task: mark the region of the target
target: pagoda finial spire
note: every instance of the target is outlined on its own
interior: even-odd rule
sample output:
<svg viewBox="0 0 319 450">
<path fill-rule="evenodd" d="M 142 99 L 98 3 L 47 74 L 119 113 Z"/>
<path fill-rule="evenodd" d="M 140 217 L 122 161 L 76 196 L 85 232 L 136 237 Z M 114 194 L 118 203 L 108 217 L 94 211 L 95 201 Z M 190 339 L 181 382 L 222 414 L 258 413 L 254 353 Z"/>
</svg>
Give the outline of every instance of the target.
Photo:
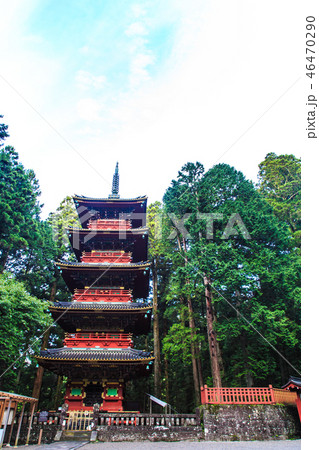
<svg viewBox="0 0 319 450">
<path fill-rule="evenodd" d="M 118 162 L 116 163 L 115 172 L 113 176 L 112 189 L 112 194 L 108 197 L 113 198 L 119 198 L 119 177 Z"/>
</svg>

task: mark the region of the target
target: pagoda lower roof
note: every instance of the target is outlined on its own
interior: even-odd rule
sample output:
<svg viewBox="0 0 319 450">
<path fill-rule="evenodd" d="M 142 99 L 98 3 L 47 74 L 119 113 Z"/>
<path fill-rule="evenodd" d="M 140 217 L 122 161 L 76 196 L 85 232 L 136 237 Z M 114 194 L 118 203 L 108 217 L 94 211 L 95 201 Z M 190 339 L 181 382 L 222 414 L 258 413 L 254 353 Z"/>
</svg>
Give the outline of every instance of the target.
<svg viewBox="0 0 319 450">
<path fill-rule="evenodd" d="M 51 310 L 59 309 L 76 310 L 97 310 L 132 311 L 132 310 L 137 311 L 145 312 L 150 310 L 153 308 L 147 303 L 138 303 L 134 302 L 130 303 L 120 302 L 80 302 L 77 301 L 73 302 L 56 302 L 48 308 Z"/>
<path fill-rule="evenodd" d="M 41 366 L 57 374 L 75 378 L 93 378 L 102 379 L 100 378 L 117 379 L 122 378 L 126 380 L 137 377 L 149 375 L 154 359 L 150 352 L 130 348 L 120 349 L 112 349 L 76 348 L 78 349 L 64 347 L 63 348 L 42 350 L 36 358 Z"/>
<path fill-rule="evenodd" d="M 152 307 L 146 303 L 134 303 L 96 302 L 92 303 L 86 302 L 57 302 L 48 307 L 54 320 L 67 332 L 75 332 L 80 329 L 83 331 L 94 330 L 118 332 L 120 329 L 124 332 L 131 332 L 136 335 L 147 334 L 151 326 L 151 313 Z"/>
<path fill-rule="evenodd" d="M 116 270 L 120 269 L 129 270 L 134 270 L 145 269 L 150 267 L 150 263 L 146 261 L 141 262 L 124 264 L 122 263 L 91 263 L 73 262 L 65 263 L 61 262 L 55 263 L 62 268 L 74 267 L 81 268 L 79 267 L 92 268 L 107 268 L 107 270 L 112 270 L 112 269 Z"/>
<path fill-rule="evenodd" d="M 117 287 L 121 286 L 127 289 L 131 289 L 134 298 L 147 298 L 149 290 L 149 274 L 150 262 L 144 262 L 124 264 L 116 263 L 82 263 L 78 262 L 70 263 L 64 263 L 60 262 L 55 264 L 58 269 L 62 270 L 62 276 L 68 287 L 73 293 L 76 288 L 83 289 L 88 286 L 93 287 L 96 282 L 103 286 Z"/>
<path fill-rule="evenodd" d="M 64 347 L 62 348 L 42 350 L 41 349 L 39 358 L 37 357 L 38 361 L 43 360 L 62 360 L 88 362 L 92 361 L 109 362 L 149 362 L 155 358 L 150 355 L 152 353 L 130 348 L 120 349 L 113 349 L 75 348 Z"/>
<path fill-rule="evenodd" d="M 121 237 L 121 234 L 132 235 L 143 235 L 148 233 L 149 229 L 148 227 L 142 226 L 141 227 L 135 228 L 129 228 L 124 230 L 118 229 L 109 229 L 105 228 L 105 229 L 90 228 L 70 227 L 66 228 L 67 233 L 68 232 L 84 233 L 86 234 L 90 233 L 103 234 L 108 234 Z"/>
</svg>

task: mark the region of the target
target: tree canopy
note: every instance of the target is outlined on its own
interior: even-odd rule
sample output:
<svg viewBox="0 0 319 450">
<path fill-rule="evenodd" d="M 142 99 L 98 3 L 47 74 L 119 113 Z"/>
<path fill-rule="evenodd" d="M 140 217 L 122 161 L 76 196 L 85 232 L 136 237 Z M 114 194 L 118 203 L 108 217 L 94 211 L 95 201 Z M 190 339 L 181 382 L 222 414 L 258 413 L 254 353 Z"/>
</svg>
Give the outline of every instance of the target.
<svg viewBox="0 0 319 450">
<path fill-rule="evenodd" d="M 41 339 L 37 340 L 42 334 L 45 329 L 52 321 L 48 312 L 48 303 L 33 296 L 28 293 L 23 283 L 17 281 L 9 273 L 4 273 L 0 275 L 0 368 L 0 382 L 1 386 L 8 390 L 11 389 L 18 391 L 20 384 L 21 371 L 27 372 L 29 376 L 29 386 L 33 378 L 36 363 L 32 356 L 39 350 L 41 344 Z"/>
<path fill-rule="evenodd" d="M 274 153 L 268 153 L 264 161 L 259 164 L 259 171 L 258 175 L 259 181 L 258 187 L 261 194 L 272 207 L 275 214 L 279 219 L 287 224 L 295 241 L 295 245 L 300 247 L 301 231 L 301 160 L 290 154 L 278 155 Z"/>
<path fill-rule="evenodd" d="M 9 134 L 7 133 L 8 125 L 2 124 L 0 124 L 0 148 L 3 144 L 1 141 L 4 141 L 6 137 L 9 137 Z M 0 115 L 0 119 L 3 118 L 3 115 Z"/>
<path fill-rule="evenodd" d="M 153 301 L 153 333 L 135 338 L 135 346 L 153 350 L 156 358 L 153 379 L 128 383 L 127 391 L 134 399 L 143 396 L 146 390 L 166 399 L 179 412 L 192 411 L 199 403 L 200 386 L 207 384 L 215 386 L 252 386 L 279 385 L 300 371 L 300 198 L 300 160 L 291 155 L 269 153 L 259 167 L 259 182 L 257 187 L 240 172 L 226 164 L 218 164 L 208 170 L 199 162 L 185 164 L 165 192 L 162 203 L 158 202 L 149 205 L 147 215 L 149 231 L 149 257 L 151 264 L 151 286 Z M 71 197 L 66 197 L 46 221 L 40 219 L 39 184 L 33 171 L 24 168 L 15 149 L 9 146 L 3 148 L 2 141 L 8 136 L 6 124 L 0 127 L 0 354 L 1 388 L 16 391 L 21 385 L 26 396 L 31 394 L 35 371 L 34 352 L 39 350 L 41 339 L 29 347 L 49 325 L 48 302 L 70 300 L 70 294 L 54 264 L 56 260 L 69 261 L 74 257 L 64 229 L 68 226 L 80 226 Z M 61 392 L 52 392 L 58 376 L 45 371 L 42 392 L 42 405 L 53 407 Z M 55 324 L 44 342 L 50 347 L 61 345 L 64 332 Z"/>
<path fill-rule="evenodd" d="M 187 410 L 195 401 L 193 385 L 189 384 L 181 386 L 182 392 L 176 393 L 173 386 L 179 383 L 182 373 L 188 373 L 190 377 L 201 379 L 211 385 L 220 382 L 214 371 L 219 370 L 221 383 L 226 386 L 282 384 L 290 374 L 297 374 L 300 369 L 300 265 L 299 256 L 291 242 L 291 234 L 284 220 L 276 215 L 268 201 L 242 173 L 225 164 L 218 164 L 206 172 L 200 163 L 186 163 L 165 193 L 163 200 L 163 209 L 170 218 L 170 246 L 166 247 L 169 271 L 164 282 L 168 288 L 161 291 L 158 300 L 164 362 L 167 361 L 166 375 L 169 379 L 168 388 L 174 404 L 182 403 Z M 208 354 L 214 362 L 210 366 Z"/>
<path fill-rule="evenodd" d="M 39 185 L 34 173 L 32 170 L 25 170 L 22 164 L 20 163 L 18 154 L 13 147 L 8 146 L 0 150 L 0 253 L 0 274 L 4 270 L 10 258 L 15 257 L 16 252 L 26 247 L 39 238 L 39 228 L 38 224 L 39 220 L 40 206 L 38 200 L 40 193 Z"/>
</svg>

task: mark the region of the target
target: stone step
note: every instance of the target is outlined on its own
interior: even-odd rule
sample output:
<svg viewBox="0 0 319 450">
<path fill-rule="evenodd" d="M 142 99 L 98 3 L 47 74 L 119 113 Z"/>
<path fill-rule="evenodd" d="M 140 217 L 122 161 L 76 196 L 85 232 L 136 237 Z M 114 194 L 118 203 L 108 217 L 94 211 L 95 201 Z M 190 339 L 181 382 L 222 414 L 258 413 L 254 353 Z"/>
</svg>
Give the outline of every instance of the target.
<svg viewBox="0 0 319 450">
<path fill-rule="evenodd" d="M 91 433 L 91 431 L 63 431 L 61 438 L 61 441 L 71 440 L 74 441 L 90 441 Z"/>
</svg>

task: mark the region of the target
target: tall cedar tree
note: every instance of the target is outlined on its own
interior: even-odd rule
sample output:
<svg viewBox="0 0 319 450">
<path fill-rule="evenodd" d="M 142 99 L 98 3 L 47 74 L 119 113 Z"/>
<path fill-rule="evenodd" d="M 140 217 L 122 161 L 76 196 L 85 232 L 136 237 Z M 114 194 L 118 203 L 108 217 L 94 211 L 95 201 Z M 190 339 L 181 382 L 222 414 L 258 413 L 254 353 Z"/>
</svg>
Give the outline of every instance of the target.
<svg viewBox="0 0 319 450">
<path fill-rule="evenodd" d="M 17 252 L 29 246 L 34 241 L 39 238 L 38 224 L 40 209 L 38 198 L 40 194 L 39 185 L 34 173 L 32 170 L 25 170 L 23 166 L 18 160 L 18 154 L 13 147 L 8 146 L 0 150 L 0 273 L 2 273 L 10 259 L 15 257 Z"/>
<path fill-rule="evenodd" d="M 147 224 L 149 231 L 149 247 L 148 258 L 151 263 L 152 286 L 153 308 L 153 329 L 154 351 L 155 360 L 154 369 L 154 392 L 157 397 L 162 397 L 161 376 L 162 370 L 161 366 L 160 325 L 160 321 L 163 320 L 163 303 L 162 298 L 166 288 L 165 284 L 168 274 L 170 261 L 169 259 L 170 241 L 164 237 L 167 233 L 164 221 L 162 204 L 158 201 L 148 206 L 147 213 Z"/>
<path fill-rule="evenodd" d="M 197 333 L 195 321 L 192 294 L 192 281 L 189 275 L 192 270 L 192 264 L 189 260 L 190 238 L 192 238 L 185 229 L 179 229 L 178 224 L 190 215 L 199 213 L 198 185 L 204 171 L 204 167 L 198 162 L 195 164 L 189 163 L 184 166 L 178 174 L 177 180 L 173 180 L 171 186 L 165 193 L 164 198 L 165 210 L 171 218 L 176 227 L 177 253 L 184 270 L 179 269 L 176 273 L 182 277 L 181 281 L 183 285 L 183 292 L 180 292 L 180 299 L 187 309 L 187 319 L 191 337 L 190 346 L 194 387 L 196 405 L 200 403 L 200 387 L 203 383 L 202 371 Z M 210 332 L 213 332 L 211 316 L 207 312 L 207 329 L 210 344 L 212 341 Z M 221 382 L 219 371 L 219 365 L 217 361 L 217 370 L 212 371 L 215 378 L 215 385 L 220 386 Z M 210 347 L 210 358 L 213 362 L 215 356 L 211 344 Z M 210 305 L 208 300 L 208 306 Z"/>
<path fill-rule="evenodd" d="M 291 154 L 277 155 L 274 153 L 268 153 L 264 161 L 259 164 L 258 180 L 259 179 L 258 187 L 261 194 L 272 207 L 276 216 L 281 220 L 286 222 L 294 238 L 294 242 L 297 247 L 300 247 L 301 241 L 301 160 Z"/>
<path fill-rule="evenodd" d="M 7 133 L 8 125 L 2 124 L 0 124 L 0 147 L 4 145 L 3 144 L 1 141 L 4 141 L 6 137 L 9 137 L 9 134 Z M 3 118 L 3 115 L 0 115 L 0 118 Z"/>
<path fill-rule="evenodd" d="M 60 274 L 53 261 L 70 260 L 76 260 L 69 242 L 67 231 L 67 226 L 79 226 L 78 218 L 74 206 L 72 198 L 67 196 L 60 204 L 55 213 L 50 213 L 49 217 L 46 223 L 50 233 L 46 245 L 50 242 L 54 241 L 54 254 L 51 254 L 51 265 L 49 273 L 50 279 L 49 299 L 51 303 L 57 300 L 66 301 L 70 299 L 70 295 Z M 35 398 L 39 398 L 41 392 L 40 405 L 44 403 L 50 403 L 52 408 L 56 409 L 59 405 L 58 403 L 61 398 L 61 393 L 64 386 L 62 378 L 59 376 L 56 381 L 56 391 L 52 393 L 52 378 L 54 375 L 44 371 L 43 367 L 39 366 L 36 373 L 32 394 Z M 41 348 L 55 347 L 60 345 L 64 334 L 63 330 L 59 327 L 57 323 L 49 330 L 44 335 Z"/>
<path fill-rule="evenodd" d="M 198 164 L 186 164 L 164 196 L 164 205 L 180 219 L 186 214 L 184 225 L 188 232 L 185 239 L 184 251 L 178 267 L 173 264 L 170 285 L 176 299 L 185 296 L 185 286 L 189 283 L 194 311 L 198 326 L 202 329 L 205 307 L 208 299 L 212 307 L 212 329 L 214 333 L 215 356 L 224 384 L 233 386 L 279 384 L 290 374 L 297 374 L 300 367 L 300 277 L 299 257 L 293 248 L 289 231 L 286 225 L 276 217 L 271 207 L 262 198 L 251 182 L 233 168 L 224 164 L 213 167 L 194 183 L 185 173 L 191 174 Z M 178 349 L 178 340 L 167 336 L 163 340 L 163 351 Z M 176 275 L 180 272 L 186 261 L 188 270 L 184 285 L 176 286 Z M 204 378 L 210 383 L 207 369 L 206 359 L 202 351 L 208 349 L 203 345 L 201 349 L 201 357 L 204 364 Z M 173 308 L 181 310 L 177 300 L 174 307 L 170 300 L 170 318 L 174 317 Z M 210 223 L 203 214 L 216 214 Z M 261 337 L 247 322 L 251 323 L 265 338 Z M 281 357 L 269 344 L 275 346 Z M 174 319 L 180 320 L 180 312 Z"/>
<path fill-rule="evenodd" d="M 202 272 L 209 271 L 216 300 L 216 308 L 218 312 L 217 330 L 222 345 L 224 362 L 227 369 L 225 375 L 226 383 L 252 385 L 277 382 L 281 383 L 284 379 L 284 374 L 291 373 L 297 375 L 300 367 L 300 278 L 299 255 L 292 249 L 290 234 L 285 223 L 276 218 L 272 209 L 256 190 L 251 182 L 245 179 L 242 173 L 225 164 L 219 164 L 208 171 L 201 180 L 200 210 L 204 212 L 221 214 L 221 219 L 215 221 L 215 232 L 214 239 L 207 239 L 194 245 L 194 258 Z M 266 340 L 262 339 L 250 325 L 242 318 L 241 314 L 261 332 Z M 267 341 L 276 347 L 282 356 L 278 355 L 269 345 Z"/>
<path fill-rule="evenodd" d="M 7 273 L 0 274 L 0 381 L 1 389 L 8 391 L 21 392 L 27 395 L 31 394 L 31 390 L 32 371 L 34 371 L 35 362 L 33 355 L 38 352 L 41 340 L 36 339 L 51 322 L 51 318 L 47 313 L 48 303 L 41 300 L 29 294 L 22 283 L 15 280 L 12 276 Z"/>
</svg>

